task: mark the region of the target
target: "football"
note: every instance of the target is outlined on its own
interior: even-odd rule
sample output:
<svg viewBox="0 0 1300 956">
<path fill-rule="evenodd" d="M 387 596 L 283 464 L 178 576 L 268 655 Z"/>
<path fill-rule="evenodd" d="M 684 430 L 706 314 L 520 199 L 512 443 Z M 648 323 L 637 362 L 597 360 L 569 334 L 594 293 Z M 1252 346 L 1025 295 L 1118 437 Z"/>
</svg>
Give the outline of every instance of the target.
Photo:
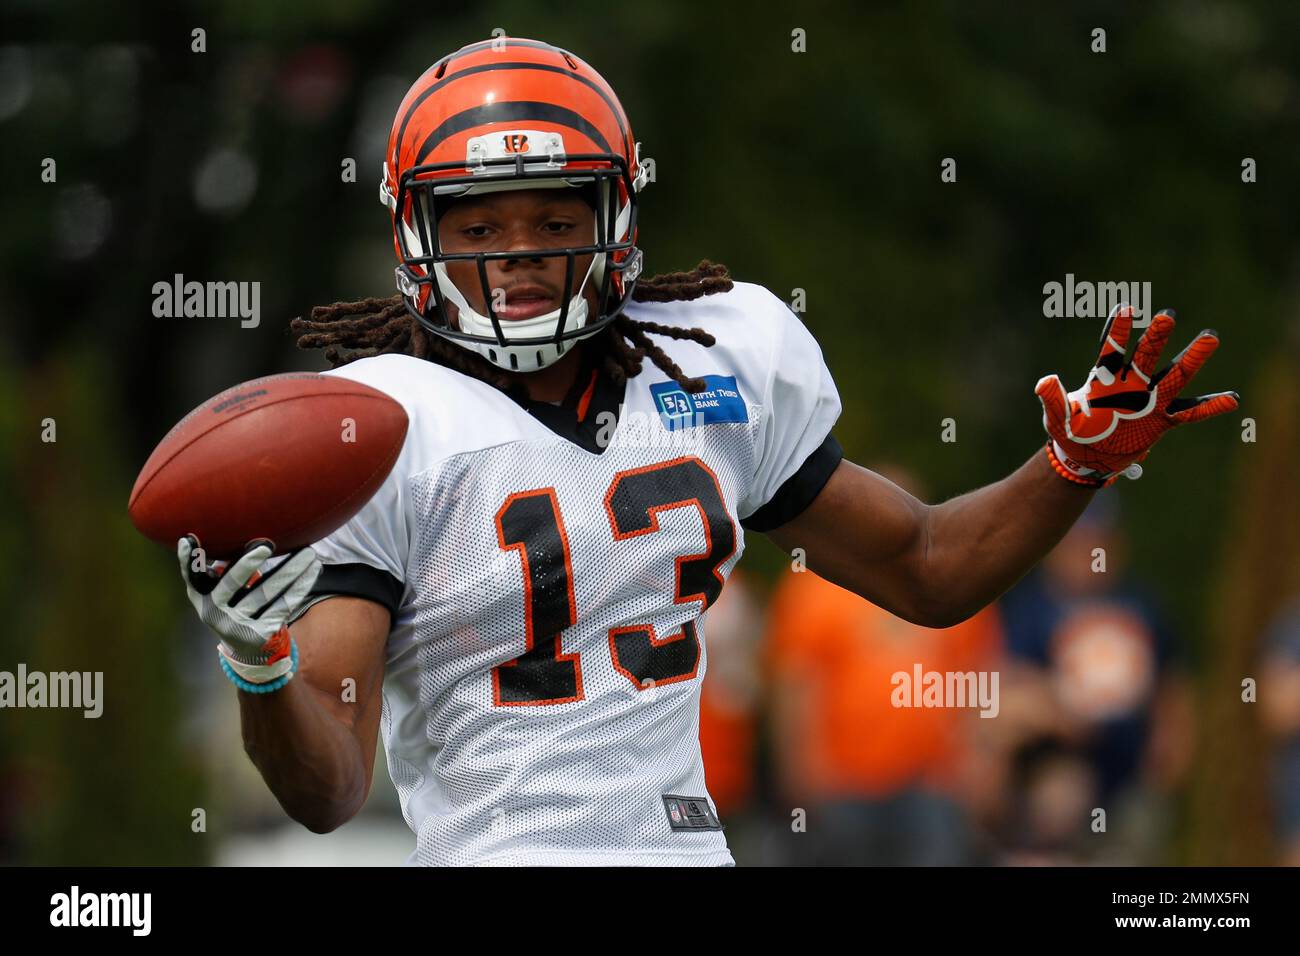
<svg viewBox="0 0 1300 956">
<path fill-rule="evenodd" d="M 221 392 L 186 415 L 159 443 L 137 477 L 127 508 L 138 531 L 171 549 L 183 534 L 196 534 L 209 559 L 234 560 L 254 539 L 268 538 L 279 555 L 323 538 L 350 519 L 378 489 L 391 470 L 403 446 L 409 421 L 401 405 L 382 392 L 346 378 L 293 372 L 252 380 Z"/>
</svg>

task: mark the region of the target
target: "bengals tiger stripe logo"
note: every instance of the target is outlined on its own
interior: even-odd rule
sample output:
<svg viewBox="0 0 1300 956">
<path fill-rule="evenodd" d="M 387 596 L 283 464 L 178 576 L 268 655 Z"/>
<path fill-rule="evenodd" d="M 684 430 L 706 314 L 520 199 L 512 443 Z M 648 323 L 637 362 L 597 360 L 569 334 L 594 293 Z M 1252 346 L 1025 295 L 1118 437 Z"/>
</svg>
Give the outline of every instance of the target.
<svg viewBox="0 0 1300 956">
<path fill-rule="evenodd" d="M 522 133 L 506 134 L 503 138 L 504 149 L 507 154 L 525 153 L 529 151 L 528 135 Z"/>
</svg>

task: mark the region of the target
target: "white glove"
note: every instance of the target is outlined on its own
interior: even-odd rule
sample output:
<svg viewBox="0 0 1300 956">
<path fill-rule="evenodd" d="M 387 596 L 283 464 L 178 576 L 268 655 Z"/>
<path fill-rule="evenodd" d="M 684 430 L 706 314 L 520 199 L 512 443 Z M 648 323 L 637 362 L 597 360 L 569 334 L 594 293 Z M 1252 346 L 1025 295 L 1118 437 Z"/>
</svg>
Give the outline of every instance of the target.
<svg viewBox="0 0 1300 956">
<path fill-rule="evenodd" d="M 218 561 L 208 568 L 195 567 L 192 558 L 198 540 L 187 534 L 178 540 L 177 555 L 189 599 L 202 621 L 221 639 L 217 649 L 235 673 L 252 684 L 266 684 L 293 672 L 288 620 L 306 598 L 323 567 L 311 547 L 302 548 L 264 575 L 258 569 L 272 555 L 272 547 L 262 544 L 252 548 L 231 565 Z"/>
</svg>

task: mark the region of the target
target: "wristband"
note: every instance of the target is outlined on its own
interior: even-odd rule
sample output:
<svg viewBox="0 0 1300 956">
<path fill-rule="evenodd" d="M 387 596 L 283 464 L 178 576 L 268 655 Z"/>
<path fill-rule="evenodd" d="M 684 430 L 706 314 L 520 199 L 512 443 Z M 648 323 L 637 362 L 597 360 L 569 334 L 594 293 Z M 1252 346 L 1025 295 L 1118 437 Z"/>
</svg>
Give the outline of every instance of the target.
<svg viewBox="0 0 1300 956">
<path fill-rule="evenodd" d="M 223 648 L 219 644 L 219 661 L 224 674 L 241 691 L 254 694 L 265 694 L 277 691 L 286 685 L 292 678 L 298 667 L 299 655 L 296 643 L 290 640 L 290 654 L 281 660 L 287 664 L 280 675 L 274 679 L 264 683 L 254 683 L 247 680 L 238 673 Z"/>
<path fill-rule="evenodd" d="M 1052 467 L 1060 476 L 1075 483 L 1098 488 L 1107 487 L 1121 476 L 1135 481 L 1143 475 L 1143 469 L 1140 460 L 1146 456 L 1146 452 L 1137 460 L 1131 462 L 1120 470 L 1106 474 L 1075 466 L 1069 457 L 1064 454 L 1059 444 L 1053 439 L 1048 440 L 1046 450 Z"/>
<path fill-rule="evenodd" d="M 1103 479 L 1086 478 L 1074 473 L 1061 462 L 1053 447 L 1055 441 L 1049 440 L 1044 447 L 1050 464 L 1054 471 L 1061 477 L 1075 484 L 1094 489 L 1099 489 L 1109 486 L 1118 477 L 1118 473 Z"/>
</svg>

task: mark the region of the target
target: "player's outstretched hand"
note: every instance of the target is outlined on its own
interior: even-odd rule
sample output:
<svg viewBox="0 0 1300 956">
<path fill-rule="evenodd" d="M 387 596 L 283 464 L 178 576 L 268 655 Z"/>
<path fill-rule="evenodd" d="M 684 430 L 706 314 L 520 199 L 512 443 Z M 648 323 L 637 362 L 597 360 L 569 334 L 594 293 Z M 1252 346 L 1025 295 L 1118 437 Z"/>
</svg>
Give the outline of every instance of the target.
<svg viewBox="0 0 1300 956">
<path fill-rule="evenodd" d="M 270 546 L 254 543 L 235 563 L 213 562 L 211 567 L 197 569 L 194 551 L 201 545 L 193 535 L 185 535 L 178 540 L 177 556 L 189 599 L 201 619 L 220 639 L 219 650 L 237 673 L 252 684 L 269 683 L 292 670 L 288 621 L 309 593 L 323 566 L 310 546 L 300 549 L 264 575 L 258 568 L 273 554 Z"/>
<path fill-rule="evenodd" d="M 1043 406 L 1045 423 L 1057 462 L 1084 484 L 1107 484 L 1121 473 L 1133 479 L 1141 475 L 1140 463 L 1163 433 L 1177 425 L 1203 420 L 1238 408 L 1239 395 L 1229 390 L 1186 399 L 1177 397 L 1220 344 L 1215 330 L 1203 330 L 1168 366 L 1156 373 L 1156 362 L 1175 325 L 1173 310 L 1163 310 L 1155 316 L 1139 341 L 1126 353 L 1132 329 L 1133 309 L 1121 304 L 1112 310 L 1103 331 L 1100 356 L 1083 386 L 1068 394 L 1058 375 L 1040 378 L 1035 390 Z"/>
</svg>

